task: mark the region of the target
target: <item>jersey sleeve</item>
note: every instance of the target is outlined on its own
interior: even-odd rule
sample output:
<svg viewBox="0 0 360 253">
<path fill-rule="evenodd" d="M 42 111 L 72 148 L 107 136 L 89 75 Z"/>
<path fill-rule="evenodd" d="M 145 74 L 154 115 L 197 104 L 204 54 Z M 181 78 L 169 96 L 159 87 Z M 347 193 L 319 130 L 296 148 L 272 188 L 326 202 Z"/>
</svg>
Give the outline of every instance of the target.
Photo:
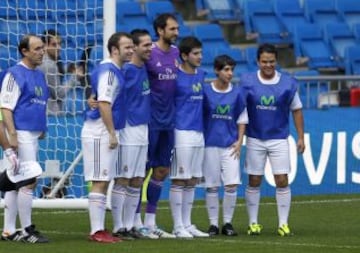
<svg viewBox="0 0 360 253">
<path fill-rule="evenodd" d="M 13 111 L 17 104 L 17 102 L 21 94 L 21 92 L 18 85 L 16 81 L 11 73 L 7 73 L 4 78 L 2 84 L 1 92 L 0 97 L 0 106 L 1 108 L 5 108 L 10 110 Z"/>
<path fill-rule="evenodd" d="M 298 92 L 296 90 L 296 92 L 292 101 L 290 105 L 290 108 L 292 111 L 300 109 L 303 107 L 302 103 L 299 96 Z"/>
<path fill-rule="evenodd" d="M 116 77 L 114 72 L 110 71 L 105 71 L 99 75 L 98 84 L 98 88 L 97 93 L 98 95 L 97 100 L 99 101 L 113 103 L 115 99 L 116 95 L 116 91 L 118 86 L 118 80 Z"/>
</svg>

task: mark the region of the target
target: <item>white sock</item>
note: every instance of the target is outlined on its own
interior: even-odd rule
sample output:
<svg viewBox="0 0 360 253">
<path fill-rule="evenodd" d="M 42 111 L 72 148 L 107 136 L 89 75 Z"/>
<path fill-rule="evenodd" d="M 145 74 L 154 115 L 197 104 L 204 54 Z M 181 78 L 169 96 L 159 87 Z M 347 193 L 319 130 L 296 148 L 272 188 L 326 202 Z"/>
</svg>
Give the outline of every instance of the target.
<svg viewBox="0 0 360 253">
<path fill-rule="evenodd" d="M 114 233 L 118 231 L 119 229 L 124 228 L 123 219 L 123 214 L 124 204 L 126 196 L 126 187 L 123 186 L 116 183 L 113 187 L 111 195 L 111 206 L 112 212 L 111 210 L 113 221 L 113 231 Z"/>
<path fill-rule="evenodd" d="M 258 213 L 260 201 L 260 187 L 253 187 L 247 186 L 246 190 L 245 191 L 245 197 L 248 215 L 249 217 L 249 225 L 255 223 L 257 224 L 258 222 Z"/>
<path fill-rule="evenodd" d="M 141 212 L 139 213 L 135 213 L 134 220 L 134 227 L 138 229 L 143 227 L 144 226 L 142 222 Z"/>
<path fill-rule="evenodd" d="M 279 227 L 285 224 L 288 224 L 288 218 L 290 210 L 291 202 L 291 190 L 289 186 L 288 186 L 284 188 L 276 188 L 276 195 L 277 207 L 279 223 Z"/>
<path fill-rule="evenodd" d="M 223 202 L 223 220 L 224 224 L 229 223 L 231 223 L 233 216 L 236 204 L 237 196 L 237 187 L 225 187 L 224 197 Z"/>
<path fill-rule="evenodd" d="M 91 230 L 90 234 L 94 234 L 96 232 L 100 230 L 104 230 L 105 221 L 106 203 L 106 195 L 105 195 L 101 193 L 96 193 L 90 192 L 88 196 L 89 211 L 90 223 Z"/>
<path fill-rule="evenodd" d="M 196 188 L 192 186 L 189 186 L 185 187 L 183 192 L 182 209 L 182 218 L 183 224 L 185 228 L 190 226 L 191 224 L 191 215 L 194 199 L 195 189 Z"/>
<path fill-rule="evenodd" d="M 5 232 L 9 234 L 9 235 L 15 233 L 16 231 L 16 221 L 18 210 L 17 199 L 18 195 L 17 191 L 13 190 L 15 191 L 8 191 L 5 193 L 4 200 L 4 206 L 5 204 L 4 211 L 4 225 L 3 232 Z"/>
<path fill-rule="evenodd" d="M 219 209 L 219 204 L 218 189 L 216 189 L 208 188 L 206 192 L 206 203 L 208 215 L 210 223 L 210 225 L 213 225 L 217 227 L 220 225 L 218 225 Z"/>
<path fill-rule="evenodd" d="M 31 220 L 32 208 L 33 194 L 33 190 L 26 187 L 21 187 L 18 192 L 18 196 L 17 201 L 18 201 L 17 205 L 18 205 L 19 218 L 22 229 L 24 229 L 32 224 Z"/>
<path fill-rule="evenodd" d="M 155 223 L 156 218 L 156 214 L 154 213 L 145 213 L 144 222 L 144 226 L 149 229 L 152 230 L 154 230 L 156 227 L 156 221 Z"/>
<path fill-rule="evenodd" d="M 128 186 L 127 188 L 126 197 L 124 202 L 124 206 L 123 217 L 124 226 L 127 230 L 131 230 L 133 228 L 134 224 L 135 213 L 139 202 L 141 188 L 136 188 Z"/>
<path fill-rule="evenodd" d="M 183 195 L 184 190 L 184 186 L 174 185 L 172 184 L 170 188 L 169 199 L 170 205 L 173 221 L 173 225 L 174 229 L 184 227 L 182 215 Z"/>
</svg>

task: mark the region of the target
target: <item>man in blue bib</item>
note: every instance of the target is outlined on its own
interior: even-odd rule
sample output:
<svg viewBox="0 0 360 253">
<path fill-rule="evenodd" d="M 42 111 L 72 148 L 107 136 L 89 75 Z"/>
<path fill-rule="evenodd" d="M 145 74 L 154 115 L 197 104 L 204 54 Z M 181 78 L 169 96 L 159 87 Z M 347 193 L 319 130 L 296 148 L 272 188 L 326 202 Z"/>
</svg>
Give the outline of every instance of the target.
<svg viewBox="0 0 360 253">
<path fill-rule="evenodd" d="M 47 129 L 46 122 L 46 108 L 49 95 L 48 89 L 44 75 L 37 67 L 41 65 L 45 51 L 43 42 L 39 37 L 30 34 L 23 37 L 20 42 L 18 47 L 22 60 L 14 66 L 9 68 L 2 82 L 1 97 L 1 109 L 8 136 L 9 142 L 12 148 L 17 150 L 20 163 L 20 174 L 26 173 L 22 169 L 26 170 L 27 177 L 15 183 L 13 189 L 6 192 L 4 200 L 6 208 L 4 210 L 4 227 L 2 236 L 2 240 L 21 241 L 32 243 L 44 243 L 49 242 L 47 238 L 37 231 L 31 221 L 33 191 L 36 185 L 36 177 L 39 176 L 39 166 L 37 162 L 38 139 L 43 138 Z M 18 212 L 22 231 L 16 231 L 16 220 Z"/>
</svg>

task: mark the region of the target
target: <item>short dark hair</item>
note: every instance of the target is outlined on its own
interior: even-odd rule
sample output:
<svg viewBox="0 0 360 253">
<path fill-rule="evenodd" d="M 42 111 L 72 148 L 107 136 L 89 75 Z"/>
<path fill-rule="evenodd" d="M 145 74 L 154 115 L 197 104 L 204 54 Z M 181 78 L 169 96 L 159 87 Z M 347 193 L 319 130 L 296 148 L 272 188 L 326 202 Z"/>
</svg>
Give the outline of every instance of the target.
<svg viewBox="0 0 360 253">
<path fill-rule="evenodd" d="M 30 38 L 33 37 L 39 37 L 34 34 L 27 34 L 23 36 L 20 41 L 18 46 L 18 50 L 20 54 L 23 57 L 24 56 L 22 52 L 22 49 L 26 49 L 29 50 L 29 46 Z"/>
<path fill-rule="evenodd" d="M 218 55 L 214 60 L 214 69 L 218 70 L 218 71 L 222 70 L 225 66 L 230 65 L 228 66 L 235 67 L 236 65 L 236 64 L 235 60 L 231 57 L 227 55 Z"/>
<path fill-rule="evenodd" d="M 257 60 L 259 60 L 262 53 L 266 52 L 267 53 L 274 54 L 276 59 L 277 59 L 278 55 L 276 48 L 274 45 L 267 43 L 263 43 L 265 44 L 261 44 L 258 48 L 257 53 Z"/>
<path fill-rule="evenodd" d="M 184 52 L 184 54 L 188 54 L 190 53 L 192 49 L 197 48 L 202 48 L 202 42 L 197 38 L 193 36 L 186 36 L 188 37 L 184 37 L 180 42 L 178 47 L 179 49 L 180 57 L 182 58 L 181 56 Z"/>
<path fill-rule="evenodd" d="M 171 13 L 163 13 L 158 16 L 157 16 L 153 22 L 153 28 L 156 35 L 156 36 L 160 36 L 159 35 L 157 30 L 158 28 L 165 29 L 166 25 L 167 25 L 167 21 L 168 19 L 172 19 L 176 21 L 177 23 L 177 19 L 176 16 Z"/>
<path fill-rule="evenodd" d="M 48 29 L 43 32 L 43 36 L 41 38 L 43 42 L 43 43 L 47 45 L 50 41 L 52 37 L 57 37 L 61 35 L 54 29 Z"/>
<path fill-rule="evenodd" d="M 150 35 L 150 34 L 148 30 L 144 29 L 135 29 L 130 32 L 133 42 L 135 45 L 139 45 L 140 41 L 140 37 L 147 35 L 151 36 Z"/>
<path fill-rule="evenodd" d="M 121 38 L 122 37 L 126 37 L 130 39 L 132 39 L 130 34 L 129 33 L 121 32 L 117 32 L 113 34 L 112 34 L 109 39 L 107 44 L 107 48 L 110 55 L 111 53 L 112 46 L 113 47 L 119 48 L 119 47 L 118 43 Z"/>
</svg>

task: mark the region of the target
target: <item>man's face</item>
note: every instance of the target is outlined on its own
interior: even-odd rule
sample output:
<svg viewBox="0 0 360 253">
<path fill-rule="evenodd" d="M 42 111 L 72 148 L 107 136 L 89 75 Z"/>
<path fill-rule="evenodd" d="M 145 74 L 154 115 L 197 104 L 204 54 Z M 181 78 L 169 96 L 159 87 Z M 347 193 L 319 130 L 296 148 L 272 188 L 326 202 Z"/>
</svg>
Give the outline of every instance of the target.
<svg viewBox="0 0 360 253">
<path fill-rule="evenodd" d="M 234 70 L 234 66 L 229 65 L 225 65 L 221 70 L 216 70 L 215 68 L 215 72 L 216 74 L 218 79 L 222 82 L 227 84 L 230 83 L 233 77 Z"/>
<path fill-rule="evenodd" d="M 60 36 L 51 36 L 46 47 L 46 50 L 49 57 L 50 58 L 55 61 L 59 59 L 61 47 L 61 40 Z"/>
<path fill-rule="evenodd" d="M 44 44 L 40 38 L 35 36 L 31 36 L 29 40 L 29 48 L 27 49 L 23 49 L 22 53 L 23 53 L 25 60 L 30 64 L 29 68 L 30 67 L 34 68 L 42 64 L 43 57 L 45 53 Z"/>
<path fill-rule="evenodd" d="M 275 54 L 271 53 L 263 52 L 260 56 L 259 61 L 258 59 L 258 64 L 260 71 L 261 77 L 265 79 L 270 79 L 274 77 L 275 73 L 276 65 L 277 63 Z"/>
<path fill-rule="evenodd" d="M 200 48 L 193 48 L 189 54 L 183 56 L 184 59 L 187 64 L 193 68 L 196 68 L 200 66 L 201 65 L 202 55 L 202 49 Z"/>
<path fill-rule="evenodd" d="M 129 37 L 122 36 L 119 41 L 118 43 L 119 47 L 119 59 L 122 63 L 130 61 L 134 51 L 134 45 L 132 39 L 128 38 Z"/>
<path fill-rule="evenodd" d="M 140 41 L 139 44 L 134 47 L 134 50 L 135 52 L 142 61 L 146 61 L 149 60 L 151 52 L 152 41 L 150 36 L 149 35 L 145 35 L 140 37 Z"/>
<path fill-rule="evenodd" d="M 169 18 L 166 23 L 166 25 L 164 29 L 159 29 L 159 34 L 160 38 L 164 40 L 166 43 L 170 44 L 174 44 L 176 41 L 178 37 L 179 33 L 179 26 L 177 21 L 171 18 Z"/>
</svg>

